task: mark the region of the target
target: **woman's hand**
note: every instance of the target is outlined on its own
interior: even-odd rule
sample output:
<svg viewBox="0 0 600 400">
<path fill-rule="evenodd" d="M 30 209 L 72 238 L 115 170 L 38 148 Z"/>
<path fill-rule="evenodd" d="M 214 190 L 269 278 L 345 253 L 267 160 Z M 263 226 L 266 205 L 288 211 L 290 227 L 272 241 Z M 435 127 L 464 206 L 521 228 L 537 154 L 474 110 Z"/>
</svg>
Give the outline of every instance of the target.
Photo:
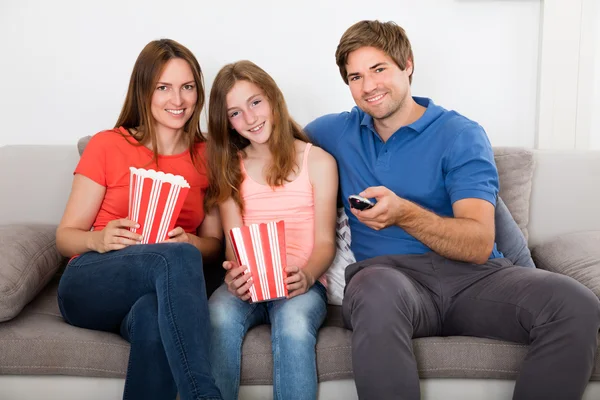
<svg viewBox="0 0 600 400">
<path fill-rule="evenodd" d="M 285 280 L 288 290 L 288 298 L 292 298 L 301 294 L 306 293 L 315 282 L 314 278 L 307 272 L 296 266 L 288 266 L 284 269 L 288 273 L 288 277 Z"/>
<path fill-rule="evenodd" d="M 248 269 L 244 266 L 239 266 L 236 262 L 228 261 L 223 262 L 223 267 L 227 272 L 224 281 L 228 288 L 229 292 L 243 301 L 247 301 L 251 297 L 249 290 L 253 283 L 250 273 L 243 273 Z"/>
<path fill-rule="evenodd" d="M 164 241 L 166 243 L 191 243 L 192 245 L 192 240 L 191 235 L 185 232 L 183 228 L 179 227 L 176 227 L 176 228 L 169 232 L 168 231 L 168 236 L 170 238 Z"/>
<path fill-rule="evenodd" d="M 95 243 L 92 247 L 94 250 L 100 253 L 105 253 L 114 250 L 119 250 L 131 245 L 140 243 L 142 236 L 138 233 L 131 232 L 129 228 L 139 228 L 139 226 L 136 222 L 124 218 L 111 221 L 107 224 L 103 230 L 97 232 Z"/>
</svg>

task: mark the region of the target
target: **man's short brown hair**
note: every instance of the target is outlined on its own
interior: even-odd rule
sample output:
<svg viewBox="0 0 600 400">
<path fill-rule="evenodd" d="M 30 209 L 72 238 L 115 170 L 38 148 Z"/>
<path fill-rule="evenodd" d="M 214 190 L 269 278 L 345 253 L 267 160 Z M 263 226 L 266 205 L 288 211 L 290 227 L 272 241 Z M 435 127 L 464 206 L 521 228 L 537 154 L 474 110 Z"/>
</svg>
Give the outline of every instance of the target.
<svg viewBox="0 0 600 400">
<path fill-rule="evenodd" d="M 348 55 L 352 52 L 362 47 L 373 47 L 382 51 L 392 58 L 401 70 L 406 70 L 407 59 L 412 61 L 414 73 L 414 60 L 410 42 L 403 28 L 392 22 L 382 22 L 375 20 L 364 20 L 355 24 L 348 28 L 341 38 L 336 51 L 336 62 L 338 66 L 342 77 L 345 83 L 348 84 L 347 70 L 346 67 Z M 412 83 L 412 71 L 408 81 Z"/>
</svg>

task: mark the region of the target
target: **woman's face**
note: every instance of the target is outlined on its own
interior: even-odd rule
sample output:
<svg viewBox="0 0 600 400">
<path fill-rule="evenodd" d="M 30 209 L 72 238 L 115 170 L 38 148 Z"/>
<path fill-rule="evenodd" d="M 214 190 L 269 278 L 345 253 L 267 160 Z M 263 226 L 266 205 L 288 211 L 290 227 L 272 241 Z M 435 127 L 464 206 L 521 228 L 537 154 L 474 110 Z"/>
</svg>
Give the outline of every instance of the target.
<svg viewBox="0 0 600 400">
<path fill-rule="evenodd" d="M 255 144 L 263 144 L 268 142 L 272 131 L 272 110 L 268 100 L 261 89 L 253 83 L 241 80 L 243 81 L 237 81 L 226 97 L 228 119 L 234 129 L 242 136 Z"/>
<path fill-rule="evenodd" d="M 167 62 L 155 86 L 151 102 L 151 112 L 156 124 L 157 133 L 164 132 L 179 133 L 193 114 L 198 99 L 196 83 L 191 69 L 187 61 L 180 58 L 174 58 Z"/>
</svg>

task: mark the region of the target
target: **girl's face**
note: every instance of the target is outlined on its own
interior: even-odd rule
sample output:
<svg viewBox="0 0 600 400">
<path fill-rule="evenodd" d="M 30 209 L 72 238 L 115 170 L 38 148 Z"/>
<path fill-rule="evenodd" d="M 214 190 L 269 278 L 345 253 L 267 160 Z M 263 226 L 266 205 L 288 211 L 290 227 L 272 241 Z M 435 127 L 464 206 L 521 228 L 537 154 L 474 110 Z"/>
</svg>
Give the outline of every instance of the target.
<svg viewBox="0 0 600 400">
<path fill-rule="evenodd" d="M 198 98 L 196 84 L 192 71 L 187 61 L 179 58 L 174 58 L 167 62 L 154 89 L 151 102 L 151 111 L 156 123 L 156 128 L 158 132 L 171 131 L 175 133 L 182 131 L 185 125 L 192 115 L 196 106 Z"/>
<path fill-rule="evenodd" d="M 232 127 L 242 136 L 247 139 L 253 144 L 264 144 L 268 142 L 272 131 L 272 109 L 266 97 L 261 89 L 253 83 L 241 80 L 243 81 L 237 81 L 226 97 L 228 119 Z"/>
</svg>

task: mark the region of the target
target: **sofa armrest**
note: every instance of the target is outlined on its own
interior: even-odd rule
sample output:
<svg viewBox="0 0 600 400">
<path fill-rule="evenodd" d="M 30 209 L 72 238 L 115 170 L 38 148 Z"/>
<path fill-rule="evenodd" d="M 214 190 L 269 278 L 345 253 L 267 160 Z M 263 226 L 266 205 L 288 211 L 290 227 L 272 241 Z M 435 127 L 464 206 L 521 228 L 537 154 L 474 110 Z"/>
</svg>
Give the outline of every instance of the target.
<svg viewBox="0 0 600 400">
<path fill-rule="evenodd" d="M 571 277 L 578 281 L 590 289 L 600 298 L 600 231 L 589 231 L 568 234 L 559 236 L 534 247 L 532 253 L 535 264 L 539 268 L 558 273 Z"/>
<path fill-rule="evenodd" d="M 56 249 L 55 238 L 56 226 L 52 225 L 30 224 L 32 225 L 0 225 L 0 321 L 5 321 L 14 318 L 41 290 L 50 280 L 65 260 Z"/>
</svg>

